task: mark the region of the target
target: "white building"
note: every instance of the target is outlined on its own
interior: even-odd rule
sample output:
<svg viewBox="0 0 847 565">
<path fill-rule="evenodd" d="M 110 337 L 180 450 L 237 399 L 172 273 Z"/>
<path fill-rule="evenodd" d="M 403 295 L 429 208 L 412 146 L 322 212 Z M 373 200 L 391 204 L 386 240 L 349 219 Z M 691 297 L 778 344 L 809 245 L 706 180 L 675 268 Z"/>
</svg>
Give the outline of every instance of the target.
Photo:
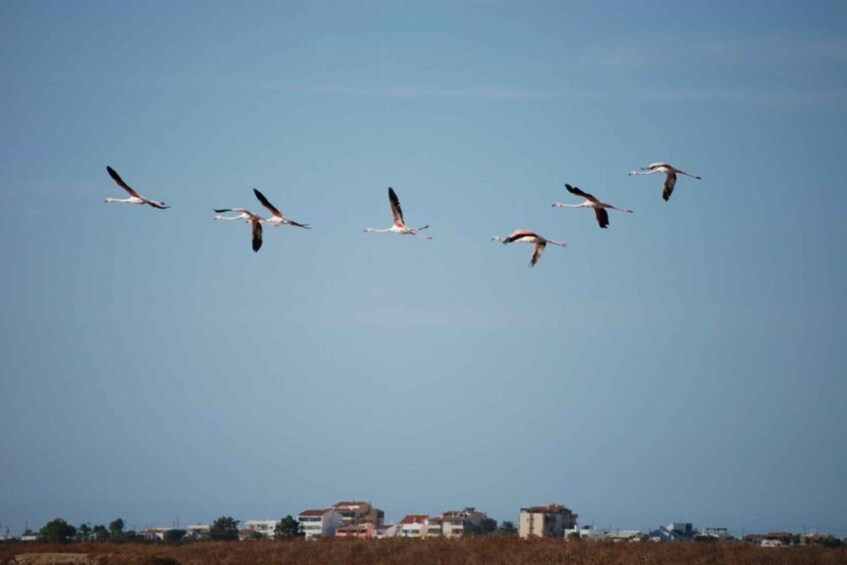
<svg viewBox="0 0 847 565">
<path fill-rule="evenodd" d="M 374 532 L 374 539 L 381 539 L 399 536 L 400 526 L 397 524 L 382 524 L 375 527 Z"/>
<path fill-rule="evenodd" d="M 245 529 L 250 531 L 259 533 L 268 538 L 273 538 L 277 521 L 273 520 L 249 520 L 245 522 Z"/>
<path fill-rule="evenodd" d="M 732 539 L 732 537 L 729 533 L 727 528 L 723 527 L 707 527 L 698 530 L 695 536 L 695 539 L 715 539 L 719 541 L 723 541 Z"/>
<path fill-rule="evenodd" d="M 210 529 L 210 525 L 206 524 L 191 524 L 186 527 L 186 538 L 203 538 L 208 537 Z"/>
<path fill-rule="evenodd" d="M 320 537 L 331 537 L 335 535 L 335 531 L 342 524 L 342 515 L 336 510 L 332 508 L 326 509 L 309 509 L 304 511 L 299 514 L 298 519 L 301 531 L 305 534 L 305 539 L 312 539 Z"/>
<path fill-rule="evenodd" d="M 444 529 L 443 516 L 435 516 L 428 518 L 427 523 L 424 530 L 426 537 L 436 537 L 444 535 Z"/>
<path fill-rule="evenodd" d="M 639 542 L 647 539 L 649 537 L 639 530 L 614 530 L 606 533 L 605 539 L 617 542 Z"/>
<path fill-rule="evenodd" d="M 597 529 L 591 526 L 570 528 L 565 530 L 565 537 L 568 538 L 577 537 L 584 540 L 596 540 L 603 539 L 609 533 L 605 530 Z"/>
<path fill-rule="evenodd" d="M 406 538 L 421 538 L 426 537 L 429 523 L 429 516 L 421 514 L 412 514 L 410 515 L 406 515 L 399 523 L 400 528 L 399 535 Z"/>
<path fill-rule="evenodd" d="M 164 540 L 165 532 L 166 532 L 174 528 L 156 527 L 151 527 L 140 530 L 137 533 L 138 536 L 143 539 L 153 541 L 160 540 Z"/>
</svg>

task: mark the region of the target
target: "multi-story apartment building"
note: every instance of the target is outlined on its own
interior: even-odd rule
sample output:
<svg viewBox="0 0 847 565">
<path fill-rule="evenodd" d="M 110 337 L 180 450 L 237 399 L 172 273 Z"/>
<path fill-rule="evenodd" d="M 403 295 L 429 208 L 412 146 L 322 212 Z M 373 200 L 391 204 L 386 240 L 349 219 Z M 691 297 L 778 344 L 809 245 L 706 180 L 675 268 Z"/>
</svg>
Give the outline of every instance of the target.
<svg viewBox="0 0 847 565">
<path fill-rule="evenodd" d="M 434 537 L 443 535 L 443 516 L 433 516 L 428 519 L 425 528 L 424 527 L 426 537 Z"/>
<path fill-rule="evenodd" d="M 342 518 L 342 525 L 369 523 L 376 525 L 381 525 L 384 520 L 384 511 L 375 507 L 368 501 L 339 501 L 331 507 L 341 514 Z"/>
<path fill-rule="evenodd" d="M 329 537 L 334 536 L 336 530 L 341 524 L 341 514 L 336 510 L 332 508 L 326 509 L 309 509 L 305 510 L 299 514 L 298 519 L 301 530 L 304 534 L 306 540 L 321 537 Z"/>
<path fill-rule="evenodd" d="M 399 534 L 401 537 L 412 538 L 422 538 L 427 536 L 427 528 L 429 521 L 429 516 L 421 514 L 410 514 L 412 515 L 407 515 L 399 522 L 400 530 Z"/>
<path fill-rule="evenodd" d="M 484 529 L 484 525 L 486 521 L 491 521 L 485 513 L 478 511 L 472 507 L 467 507 L 462 510 L 450 510 L 446 511 L 441 515 L 442 525 L 442 532 L 445 537 L 458 537 L 468 533 L 482 533 Z"/>
<path fill-rule="evenodd" d="M 577 515 L 565 506 L 557 504 L 550 504 L 546 506 L 535 506 L 521 509 L 519 514 L 518 531 L 520 538 L 527 538 L 531 536 L 546 537 L 564 537 L 565 530 L 576 528 Z"/>
</svg>

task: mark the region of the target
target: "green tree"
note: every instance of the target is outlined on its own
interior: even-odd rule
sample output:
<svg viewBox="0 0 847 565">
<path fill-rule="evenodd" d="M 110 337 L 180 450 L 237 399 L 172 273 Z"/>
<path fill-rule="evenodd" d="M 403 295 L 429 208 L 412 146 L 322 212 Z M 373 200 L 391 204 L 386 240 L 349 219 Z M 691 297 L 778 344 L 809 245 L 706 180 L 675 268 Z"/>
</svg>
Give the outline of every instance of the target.
<svg viewBox="0 0 847 565">
<path fill-rule="evenodd" d="M 100 524 L 101 525 L 95 525 L 92 530 L 93 535 L 95 540 L 99 541 L 103 541 L 109 539 L 109 532 L 104 525 Z"/>
<path fill-rule="evenodd" d="M 487 517 L 482 519 L 480 526 L 480 533 L 483 535 L 487 535 L 492 533 L 496 531 L 497 527 L 497 520 Z"/>
<path fill-rule="evenodd" d="M 118 518 L 109 524 L 109 531 L 110 537 L 112 541 L 119 541 L 123 538 L 124 534 L 124 528 L 125 524 L 122 518 Z"/>
<path fill-rule="evenodd" d="M 213 522 L 209 530 L 209 537 L 213 540 L 238 540 L 238 522 L 230 516 L 222 516 Z"/>
<path fill-rule="evenodd" d="M 481 520 L 479 524 L 469 522 L 465 522 L 464 533 L 468 535 L 487 535 L 495 531 L 497 527 L 497 523 L 496 520 L 486 517 Z"/>
<path fill-rule="evenodd" d="M 164 541 L 175 543 L 180 541 L 187 535 L 187 530 L 183 529 L 171 529 L 166 531 L 165 531 L 163 537 Z"/>
<path fill-rule="evenodd" d="M 513 522 L 509 521 L 505 521 L 495 530 L 495 535 L 504 536 L 514 536 L 518 533 L 516 528 Z"/>
<path fill-rule="evenodd" d="M 304 536 L 304 533 L 300 531 L 300 527 L 299 522 L 290 515 L 287 515 L 278 522 L 275 526 L 274 533 L 275 539 L 293 539 Z"/>
<path fill-rule="evenodd" d="M 87 541 L 91 539 L 92 533 L 92 528 L 86 523 L 82 523 L 77 529 L 75 538 L 79 541 Z"/>
<path fill-rule="evenodd" d="M 39 537 L 40 541 L 55 543 L 67 543 L 76 535 L 76 528 L 60 518 L 56 518 L 43 526 L 39 532 Z"/>
</svg>

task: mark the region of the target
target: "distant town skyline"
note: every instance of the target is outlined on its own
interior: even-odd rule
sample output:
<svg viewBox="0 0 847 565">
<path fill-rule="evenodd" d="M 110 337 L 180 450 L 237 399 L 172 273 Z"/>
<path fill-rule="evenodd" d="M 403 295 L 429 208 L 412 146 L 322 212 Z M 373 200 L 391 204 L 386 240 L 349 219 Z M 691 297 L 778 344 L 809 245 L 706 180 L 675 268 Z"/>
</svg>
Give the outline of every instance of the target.
<svg viewBox="0 0 847 565">
<path fill-rule="evenodd" d="M 8 0 L 0 4 L 0 114 L 4 134 L 0 140 L 0 297 L 0 523 L 18 529 L 60 517 L 74 524 L 122 518 L 136 525 L 235 517 L 278 517 L 322 502 L 368 496 L 394 521 L 406 513 L 474 506 L 499 521 L 516 519 L 519 507 L 561 501 L 597 527 L 644 529 L 675 521 L 756 532 L 814 529 L 847 536 L 847 410 L 847 263 L 843 259 L 847 129 L 847 2 L 639 3 L 477 0 L 450 2 L 137 2 Z M 311 230 L 265 224 L 261 252 L 253 252 L 251 226 L 214 220 L 215 210 L 242 208 L 269 214 L 254 191 Z M 616 213 L 602 230 L 590 211 L 554 208 L 554 201 L 576 202 L 566 183 L 633 213 Z M 427 225 L 432 239 L 363 232 L 393 221 L 387 188 L 394 188 L 409 226 Z M 520 228 L 565 243 L 529 268 L 533 246 L 492 242 Z M 663 200 L 663 175 L 627 176 L 662 161 L 703 178 L 679 177 L 670 200 Z M 128 197 L 106 167 L 134 189 L 169 208 L 104 203 L 105 198 Z"/>
<path fill-rule="evenodd" d="M 481 508 L 456 506 L 454 510 L 465 509 L 477 510 L 484 516 L 494 519 L 499 526 L 509 521 L 518 529 L 522 524 L 522 518 L 525 512 L 543 512 L 550 508 L 562 508 L 573 516 L 572 522 L 566 522 L 556 527 L 576 529 L 589 528 L 595 529 L 604 534 L 617 531 L 639 532 L 646 535 L 656 530 L 660 530 L 668 525 L 682 524 L 694 529 L 690 533 L 701 531 L 722 530 L 731 536 L 739 539 L 751 534 L 765 535 L 774 533 L 787 532 L 796 535 L 803 535 L 811 533 L 830 534 L 838 538 L 847 537 L 837 531 L 805 527 L 799 531 L 777 528 L 768 530 L 742 529 L 738 531 L 716 524 L 704 525 L 685 520 L 670 520 L 644 528 L 636 525 L 604 525 L 592 522 L 585 523 L 578 520 L 578 515 L 569 507 L 558 502 L 546 503 L 518 508 L 516 517 L 500 519 L 490 515 Z M 404 519 L 410 516 L 420 516 L 428 518 L 436 518 L 442 516 L 448 509 L 428 513 L 415 511 L 402 513 L 395 519 L 385 519 L 385 513 L 371 500 L 361 500 L 351 499 L 353 502 L 341 501 L 324 505 L 319 504 L 296 511 L 283 512 L 279 517 L 262 516 L 232 517 L 240 524 L 257 523 L 269 521 L 277 522 L 286 516 L 300 517 L 304 512 L 327 511 L 350 503 L 364 504 L 368 510 L 372 508 L 380 514 L 379 523 L 399 527 Z M 228 514 L 224 513 L 214 518 L 186 522 L 177 517 L 170 524 L 158 523 L 147 523 L 140 525 L 127 521 L 127 530 L 140 531 L 151 528 L 171 528 L 178 529 L 207 525 Z M 105 524 L 123 517 L 119 516 L 108 520 L 98 521 L 84 521 L 73 525 L 78 526 L 84 523 L 90 526 L 97 524 Z M 15 535 L 11 525 L 0 523 L 0 530 Z M 36 534 L 40 526 L 34 528 L 25 524 L 18 537 L 28 528 Z M 349 523 L 358 523 L 346 521 L 337 523 L 336 527 Z"/>
</svg>

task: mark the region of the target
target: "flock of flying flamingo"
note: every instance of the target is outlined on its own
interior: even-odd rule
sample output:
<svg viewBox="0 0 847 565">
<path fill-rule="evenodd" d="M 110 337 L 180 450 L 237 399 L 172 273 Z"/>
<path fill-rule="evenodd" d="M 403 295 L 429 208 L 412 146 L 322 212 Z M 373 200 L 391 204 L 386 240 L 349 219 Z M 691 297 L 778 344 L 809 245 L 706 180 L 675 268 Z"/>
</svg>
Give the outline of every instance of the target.
<svg viewBox="0 0 847 565">
<path fill-rule="evenodd" d="M 311 229 L 310 225 L 297 222 L 287 218 L 258 190 L 253 188 L 254 194 L 261 204 L 272 214 L 266 218 L 244 208 L 230 208 L 214 209 L 214 220 L 243 220 L 251 225 L 252 246 L 253 252 L 258 252 L 262 245 L 262 224 L 278 227 L 282 225 Z M 593 208 L 599 228 L 607 228 L 609 224 L 608 209 L 630 213 L 634 210 L 620 208 L 600 200 L 591 194 L 569 184 L 565 184 L 566 191 L 584 199 L 580 204 L 568 204 L 556 201 L 551 205 L 556 208 Z M 547 244 L 567 247 L 567 243 L 546 238 L 527 229 L 518 229 L 505 237 L 495 236 L 490 239 L 507 244 L 517 242 L 529 243 L 534 245 L 529 267 L 533 267 L 539 260 Z M 389 202 L 394 221 L 390 227 L 382 229 L 367 227 L 364 232 L 392 233 L 400 235 L 413 235 L 427 239 L 433 238 L 420 232 L 427 229 L 429 224 L 415 229 L 406 225 L 398 196 L 392 187 L 388 187 Z M 657 162 L 628 173 L 630 176 L 662 173 L 666 175 L 662 196 L 665 201 L 669 200 L 675 186 L 678 173 L 700 180 L 700 176 L 691 174 L 676 168 L 666 163 Z M 141 195 L 123 181 L 113 168 L 107 165 L 107 172 L 116 183 L 128 193 L 129 197 L 124 199 L 106 198 L 107 203 L 116 202 L 150 206 L 159 209 L 170 208 L 163 202 L 149 199 Z M 233 216 L 221 215 L 228 212 L 238 214 Z"/>
</svg>

